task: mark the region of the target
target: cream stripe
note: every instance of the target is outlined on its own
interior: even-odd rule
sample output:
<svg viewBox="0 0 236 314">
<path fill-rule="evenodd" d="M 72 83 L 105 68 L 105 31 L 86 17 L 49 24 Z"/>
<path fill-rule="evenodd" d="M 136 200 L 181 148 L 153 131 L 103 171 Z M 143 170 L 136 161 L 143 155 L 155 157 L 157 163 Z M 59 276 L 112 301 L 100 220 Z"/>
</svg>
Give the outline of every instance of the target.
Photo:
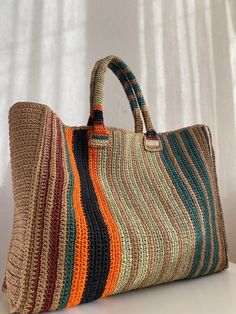
<svg viewBox="0 0 236 314">
<path fill-rule="evenodd" d="M 156 282 L 157 278 L 161 276 L 163 269 L 167 269 L 173 255 L 178 256 L 179 247 L 178 247 L 176 231 L 173 227 L 171 222 L 166 212 L 162 202 L 162 197 L 159 192 L 159 187 L 155 183 L 151 175 L 150 174 L 152 170 L 145 162 L 145 158 L 146 154 L 155 154 L 148 152 L 144 151 L 143 144 L 143 138 L 136 138 L 136 145 L 137 149 L 135 158 L 135 162 L 133 165 L 140 177 L 140 185 L 145 185 L 146 195 L 146 199 L 145 200 L 148 204 L 147 208 L 143 209 L 149 213 L 147 221 L 152 231 L 151 235 L 157 235 L 157 237 L 161 237 L 161 243 L 159 243 L 159 247 L 156 253 L 154 265 L 152 265 L 153 269 L 151 274 L 150 274 L 149 278 L 145 278 L 145 280 L 141 285 L 152 285 Z M 174 249 L 175 252 L 171 252 L 173 247 L 172 247 L 171 243 L 175 243 L 176 245 Z"/>
<path fill-rule="evenodd" d="M 131 271 L 132 255 L 132 244 L 135 240 L 132 234 L 132 227 L 129 221 L 127 223 L 127 217 L 126 212 L 128 209 L 122 201 L 121 203 L 120 197 L 117 193 L 116 188 L 116 184 L 117 180 L 114 172 L 116 172 L 116 167 L 114 167 L 114 159 L 119 161 L 121 157 L 121 153 L 120 149 L 114 151 L 113 147 L 109 146 L 109 150 L 103 149 L 99 149 L 99 165 L 98 165 L 100 181 L 103 187 L 104 193 L 106 195 L 111 211 L 112 216 L 116 223 L 120 233 L 122 248 L 122 255 L 121 268 L 114 294 L 121 292 L 126 283 Z M 118 143 L 119 148 L 120 143 Z"/>
<path fill-rule="evenodd" d="M 135 281 L 144 276 L 146 271 L 147 259 L 147 249 L 148 243 L 145 237 L 145 231 L 143 227 L 142 222 L 136 212 L 136 205 L 132 203 L 132 194 L 130 191 L 130 186 L 132 186 L 132 182 L 129 181 L 128 178 L 130 174 L 130 169 L 128 165 L 128 154 L 130 149 L 129 145 L 128 136 L 130 135 L 120 132 L 114 132 L 114 143 L 120 143 L 121 153 L 120 167 L 118 159 L 116 162 L 117 181 L 119 189 L 120 195 L 122 194 L 124 203 L 126 203 L 127 209 L 127 215 L 129 220 L 133 227 L 133 231 L 136 235 L 137 241 L 133 243 L 132 249 L 132 256 L 131 273 L 122 291 L 124 291 L 136 288 L 136 283 Z"/>
<path fill-rule="evenodd" d="M 143 236 L 147 242 L 147 247 L 139 247 L 139 252 L 144 253 L 145 260 L 145 264 L 138 266 L 142 268 L 142 273 L 134 279 L 133 283 L 130 283 L 133 289 L 140 287 L 143 282 L 150 272 L 150 269 L 154 262 L 156 246 L 158 239 L 155 235 L 155 231 L 152 224 L 149 223 L 152 218 L 150 214 L 149 207 L 152 204 L 148 200 L 149 198 L 147 194 L 144 185 L 142 185 L 139 179 L 139 173 L 140 169 L 135 168 L 134 161 L 136 157 L 137 153 L 137 146 L 140 143 L 135 143 L 135 138 L 140 137 L 133 134 L 127 134 L 126 137 L 127 146 L 126 155 L 126 164 L 129 170 L 128 175 L 126 175 L 126 182 L 129 187 L 130 197 L 133 207 L 134 207 L 138 217 L 140 220 L 145 232 Z"/>
</svg>

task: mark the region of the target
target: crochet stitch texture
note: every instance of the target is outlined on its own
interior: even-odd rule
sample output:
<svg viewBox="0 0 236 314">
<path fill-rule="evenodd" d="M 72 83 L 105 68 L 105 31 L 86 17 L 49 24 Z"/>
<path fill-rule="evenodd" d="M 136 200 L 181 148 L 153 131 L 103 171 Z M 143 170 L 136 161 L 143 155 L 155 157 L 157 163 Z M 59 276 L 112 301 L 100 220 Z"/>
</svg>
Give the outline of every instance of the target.
<svg viewBox="0 0 236 314">
<path fill-rule="evenodd" d="M 95 300 L 101 297 L 181 279 L 201 276 L 220 271 L 226 268 L 228 264 L 224 226 L 216 175 L 214 153 L 209 127 L 202 125 L 197 125 L 170 132 L 158 133 L 154 130 L 141 90 L 133 74 L 124 62 L 116 57 L 110 56 L 97 62 L 92 73 L 91 86 L 91 110 L 88 126 L 78 127 L 66 126 L 54 112 L 46 105 L 31 103 L 18 103 L 11 107 L 9 114 L 11 161 L 13 186 L 15 204 L 13 233 L 9 253 L 3 289 L 10 303 L 12 312 L 23 314 L 55 310 Z M 108 67 L 117 75 L 128 97 L 135 122 L 135 132 L 105 126 L 103 119 L 103 96 L 104 76 Z M 143 134 L 143 122 L 147 132 Z"/>
</svg>

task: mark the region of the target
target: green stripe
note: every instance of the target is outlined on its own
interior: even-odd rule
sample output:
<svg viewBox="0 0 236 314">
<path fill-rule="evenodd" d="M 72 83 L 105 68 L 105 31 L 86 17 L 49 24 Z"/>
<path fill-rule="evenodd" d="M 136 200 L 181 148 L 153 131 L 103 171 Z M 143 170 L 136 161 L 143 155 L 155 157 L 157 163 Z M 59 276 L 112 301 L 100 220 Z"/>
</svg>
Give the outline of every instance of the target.
<svg viewBox="0 0 236 314">
<path fill-rule="evenodd" d="M 92 134 L 92 139 L 97 140 L 106 140 L 110 137 L 107 135 L 100 135 Z"/>
<path fill-rule="evenodd" d="M 181 136 L 190 155 L 202 179 L 204 185 L 206 189 L 209 200 L 212 220 L 211 221 L 213 235 L 214 243 L 214 249 L 213 260 L 212 265 L 209 271 L 209 273 L 214 272 L 218 263 L 219 253 L 219 246 L 217 236 L 217 232 L 216 227 L 214 202 L 212 189 L 209 176 L 207 170 L 195 144 L 194 143 L 191 135 L 187 129 L 185 132 L 180 132 Z"/>
<path fill-rule="evenodd" d="M 75 226 L 75 222 L 73 204 L 73 197 L 72 199 L 74 182 L 73 176 L 72 169 L 70 162 L 69 154 L 66 139 L 65 133 L 65 129 L 63 128 L 64 139 L 65 143 L 66 155 L 66 160 L 67 166 L 69 173 L 69 180 L 67 197 L 68 209 L 68 218 L 67 229 L 68 233 L 67 236 L 66 259 L 65 276 L 64 285 L 61 296 L 60 303 L 58 309 L 61 309 L 65 307 L 69 298 L 72 279 L 73 274 L 74 256 L 74 244 L 76 232 Z"/>
<path fill-rule="evenodd" d="M 188 211 L 194 227 L 195 235 L 195 252 L 192 267 L 189 273 L 186 277 L 190 278 L 194 276 L 198 267 L 201 258 L 202 244 L 202 235 L 201 224 L 198 215 L 198 211 L 194 203 L 191 195 L 188 189 L 179 174 L 174 164 L 171 159 L 164 141 L 163 136 L 159 135 L 162 142 L 162 149 L 160 153 L 160 157 L 177 191 L 185 207 Z"/>
</svg>

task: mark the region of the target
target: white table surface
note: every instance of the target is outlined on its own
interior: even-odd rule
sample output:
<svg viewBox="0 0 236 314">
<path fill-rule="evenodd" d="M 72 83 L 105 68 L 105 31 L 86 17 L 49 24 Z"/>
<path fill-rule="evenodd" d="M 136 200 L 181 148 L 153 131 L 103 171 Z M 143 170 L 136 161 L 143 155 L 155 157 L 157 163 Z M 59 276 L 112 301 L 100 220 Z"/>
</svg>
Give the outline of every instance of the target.
<svg viewBox="0 0 236 314">
<path fill-rule="evenodd" d="M 189 314 L 236 314 L 236 264 L 230 263 L 229 269 L 219 273 L 195 279 L 175 282 L 162 285 L 155 287 L 147 288 L 129 292 L 123 294 L 112 296 L 76 307 L 54 312 L 58 314 L 126 314 L 170 314 L 174 313 Z M 0 314 L 9 314 L 9 307 L 4 299 L 0 304 Z"/>
</svg>

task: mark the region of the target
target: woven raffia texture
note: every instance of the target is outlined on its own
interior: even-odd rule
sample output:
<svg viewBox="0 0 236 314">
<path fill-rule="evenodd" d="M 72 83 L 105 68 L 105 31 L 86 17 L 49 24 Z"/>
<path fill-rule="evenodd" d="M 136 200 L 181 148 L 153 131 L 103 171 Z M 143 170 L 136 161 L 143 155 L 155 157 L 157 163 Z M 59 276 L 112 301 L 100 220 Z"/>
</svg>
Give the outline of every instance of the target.
<svg viewBox="0 0 236 314">
<path fill-rule="evenodd" d="M 209 129 L 202 124 L 166 133 L 158 133 L 159 148 L 156 152 L 145 148 L 146 134 L 110 127 L 106 128 L 108 136 L 106 146 L 101 147 L 90 144 L 93 126 L 71 127 L 64 125 L 54 112 L 45 105 L 26 103 L 18 103 L 11 108 L 9 113 L 11 158 L 15 204 L 14 226 L 3 288 L 10 303 L 12 312 L 27 313 L 37 313 L 43 311 L 50 311 L 91 301 L 106 296 L 134 289 L 186 278 L 192 278 L 220 271 L 227 267 L 227 259 L 223 220 L 216 178 L 214 156 Z"/>
</svg>

